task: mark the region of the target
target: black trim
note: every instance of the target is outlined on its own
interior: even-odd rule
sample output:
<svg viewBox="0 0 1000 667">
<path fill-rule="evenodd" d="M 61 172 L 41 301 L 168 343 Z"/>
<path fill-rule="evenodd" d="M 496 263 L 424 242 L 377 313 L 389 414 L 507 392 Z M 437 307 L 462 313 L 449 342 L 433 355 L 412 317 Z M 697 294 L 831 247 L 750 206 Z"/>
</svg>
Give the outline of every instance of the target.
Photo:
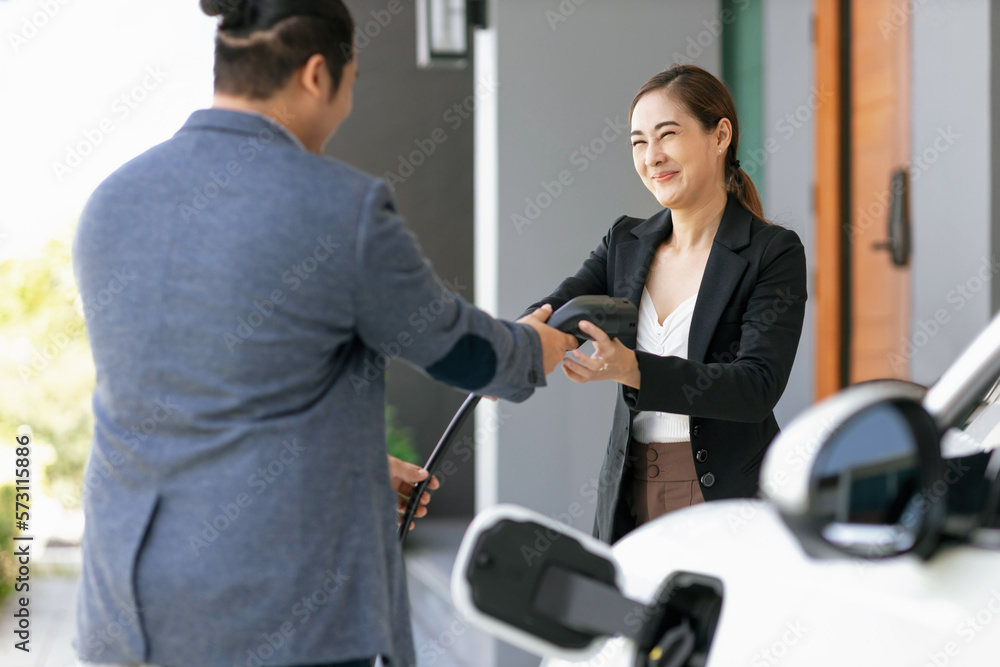
<svg viewBox="0 0 1000 667">
<path fill-rule="evenodd" d="M 840 357 L 839 380 L 840 388 L 848 386 L 851 380 L 852 320 L 852 263 L 851 259 L 852 247 L 851 231 L 852 227 L 851 166 L 852 153 L 851 148 L 852 131 L 851 112 L 851 64 L 851 5 L 853 0 L 840 0 L 839 48 L 840 68 L 839 72 L 840 104 L 839 116 L 840 124 L 839 167 L 841 214 L 840 280 L 841 285 L 839 309 L 840 335 Z"/>
</svg>

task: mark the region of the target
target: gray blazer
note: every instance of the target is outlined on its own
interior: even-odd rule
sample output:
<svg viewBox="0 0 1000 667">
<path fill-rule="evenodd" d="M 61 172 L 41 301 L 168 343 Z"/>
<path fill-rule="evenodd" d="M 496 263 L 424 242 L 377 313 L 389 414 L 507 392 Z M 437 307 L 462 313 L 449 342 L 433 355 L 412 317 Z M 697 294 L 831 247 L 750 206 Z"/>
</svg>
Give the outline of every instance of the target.
<svg viewBox="0 0 1000 667">
<path fill-rule="evenodd" d="M 215 109 L 196 111 L 174 137 L 123 166 L 98 187 L 83 212 L 74 245 L 74 263 L 96 367 L 95 432 L 84 484 L 85 529 L 76 650 L 84 661 L 150 662 L 165 666 L 293 665 L 343 661 L 382 654 L 395 666 L 415 663 L 404 575 L 396 539 L 396 497 L 390 489 L 384 434 L 384 370 L 400 358 L 455 387 L 521 402 L 545 382 L 539 338 L 530 327 L 495 320 L 456 296 L 439 280 L 398 213 L 386 183 L 330 159 L 308 153 L 291 134 L 262 116 Z"/>
</svg>

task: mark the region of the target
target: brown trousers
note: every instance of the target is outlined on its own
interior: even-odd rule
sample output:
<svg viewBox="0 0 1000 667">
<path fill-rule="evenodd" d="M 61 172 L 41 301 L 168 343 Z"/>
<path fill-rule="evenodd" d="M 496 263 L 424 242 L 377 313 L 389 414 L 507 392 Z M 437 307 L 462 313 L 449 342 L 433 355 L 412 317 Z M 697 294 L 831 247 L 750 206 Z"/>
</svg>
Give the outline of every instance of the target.
<svg viewBox="0 0 1000 667">
<path fill-rule="evenodd" d="M 631 441 L 628 459 L 632 462 L 630 479 L 626 480 L 628 488 L 624 495 L 632 515 L 640 525 L 672 511 L 704 502 L 694 465 L 690 442 L 656 443 L 647 444 Z"/>
</svg>

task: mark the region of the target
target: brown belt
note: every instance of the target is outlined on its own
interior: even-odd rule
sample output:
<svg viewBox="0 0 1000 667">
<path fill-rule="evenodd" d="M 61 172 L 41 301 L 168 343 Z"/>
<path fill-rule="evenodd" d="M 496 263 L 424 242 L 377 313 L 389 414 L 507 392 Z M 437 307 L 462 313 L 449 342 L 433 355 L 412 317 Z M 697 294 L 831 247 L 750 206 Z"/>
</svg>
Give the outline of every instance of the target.
<svg viewBox="0 0 1000 667">
<path fill-rule="evenodd" d="M 630 447 L 633 475 L 635 479 L 654 481 L 697 481 L 697 476 L 691 450 L 691 445 L 690 441 L 663 443 L 641 443 L 632 441 Z"/>
<path fill-rule="evenodd" d="M 641 524 L 672 511 L 704 502 L 696 472 L 690 442 L 654 443 L 640 443 L 632 441 L 630 445 L 629 458 L 631 462 L 632 475 L 629 481 L 630 490 L 625 496 L 633 517 Z"/>
</svg>

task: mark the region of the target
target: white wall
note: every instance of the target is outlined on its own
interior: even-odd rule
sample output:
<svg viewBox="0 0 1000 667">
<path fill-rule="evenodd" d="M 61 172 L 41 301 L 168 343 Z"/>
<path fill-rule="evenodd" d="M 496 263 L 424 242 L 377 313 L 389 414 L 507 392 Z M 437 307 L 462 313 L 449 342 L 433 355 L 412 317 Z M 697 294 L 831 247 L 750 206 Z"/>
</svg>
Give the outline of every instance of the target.
<svg viewBox="0 0 1000 667">
<path fill-rule="evenodd" d="M 490 30 L 476 42 L 476 79 L 497 77 L 500 93 L 477 110 L 477 188 L 476 265 L 477 303 L 504 317 L 514 317 L 577 269 L 620 214 L 648 217 L 660 207 L 632 169 L 627 110 L 636 91 L 651 76 L 681 58 L 718 73 L 720 45 L 717 3 L 700 0 L 620 0 L 613 2 L 574 0 L 494 0 L 490 7 Z M 613 384 L 572 385 L 559 371 L 524 405 L 490 404 L 480 410 L 503 412 L 504 422 L 490 437 L 489 420 L 481 411 L 477 428 L 481 440 L 477 454 L 477 509 L 499 502 L 514 502 L 566 520 L 589 533 L 594 517 L 596 480 L 607 442 L 613 405 Z M 535 665 L 538 661 L 502 646 L 497 657 L 499 665 Z M 557 181 L 562 171 L 568 184 L 550 198 L 543 183 Z M 511 216 L 516 213 L 532 221 L 518 230 Z M 580 148 L 593 143 L 592 160 Z M 539 212 L 530 209 L 525 199 L 535 200 Z"/>
<path fill-rule="evenodd" d="M 813 3 L 799 0 L 763 0 L 764 72 L 764 120 L 766 191 L 761 193 L 766 215 L 773 221 L 797 232 L 805 247 L 809 271 L 807 307 L 803 331 L 789 382 L 775 411 L 779 426 L 785 427 L 793 417 L 813 403 L 815 394 L 815 321 L 814 302 L 815 220 L 812 194 L 815 176 L 815 116 L 822 104 L 831 102 L 831 92 L 814 88 L 815 72 L 814 45 L 812 41 Z"/>
<path fill-rule="evenodd" d="M 912 380 L 924 384 L 932 383 L 990 319 L 1000 266 L 990 265 L 998 235 L 991 217 L 991 185 L 996 179 L 990 155 L 997 140 L 991 131 L 991 99 L 998 93 L 991 86 L 991 14 L 997 11 L 988 0 L 932 1 L 919 5 L 911 15 L 913 52 L 911 202 L 913 229 L 913 314 L 910 337 L 914 349 L 911 359 Z"/>
<path fill-rule="evenodd" d="M 149 148 L 173 136 L 194 110 L 211 105 L 215 21 L 202 13 L 197 2 L 137 3 L 129 0 L 41 3 L 34 0 L 0 1 L 0 120 L 7 129 L 0 166 L 0 259 L 42 252 L 49 237 L 64 241 L 71 236 L 76 220 L 93 189 L 118 167 Z"/>
</svg>

